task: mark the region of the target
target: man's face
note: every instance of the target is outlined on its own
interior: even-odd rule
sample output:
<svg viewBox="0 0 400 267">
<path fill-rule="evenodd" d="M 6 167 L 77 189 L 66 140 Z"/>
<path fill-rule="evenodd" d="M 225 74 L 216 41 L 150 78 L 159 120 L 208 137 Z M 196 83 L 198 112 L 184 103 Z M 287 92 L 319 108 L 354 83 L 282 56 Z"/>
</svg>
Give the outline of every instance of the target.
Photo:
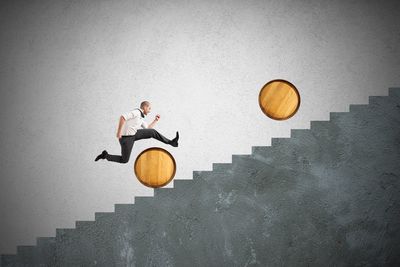
<svg viewBox="0 0 400 267">
<path fill-rule="evenodd" d="M 151 105 L 147 106 L 146 105 L 143 109 L 143 112 L 146 116 L 149 112 L 150 114 L 151 109 Z"/>
</svg>

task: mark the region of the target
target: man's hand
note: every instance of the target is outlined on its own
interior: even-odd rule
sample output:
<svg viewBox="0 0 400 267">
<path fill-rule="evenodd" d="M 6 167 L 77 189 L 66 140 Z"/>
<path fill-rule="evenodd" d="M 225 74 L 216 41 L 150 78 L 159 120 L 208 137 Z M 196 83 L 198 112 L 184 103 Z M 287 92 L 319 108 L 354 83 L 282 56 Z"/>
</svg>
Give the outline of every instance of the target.
<svg viewBox="0 0 400 267">
<path fill-rule="evenodd" d="M 116 135 L 118 139 L 120 139 L 122 135 L 120 134 L 122 133 L 117 133 L 117 135 Z"/>
<path fill-rule="evenodd" d="M 151 125 L 148 125 L 148 128 L 153 128 L 156 123 L 160 119 L 160 115 L 158 113 L 155 117 L 155 119 L 153 120 L 154 121 L 149 124 Z"/>
</svg>

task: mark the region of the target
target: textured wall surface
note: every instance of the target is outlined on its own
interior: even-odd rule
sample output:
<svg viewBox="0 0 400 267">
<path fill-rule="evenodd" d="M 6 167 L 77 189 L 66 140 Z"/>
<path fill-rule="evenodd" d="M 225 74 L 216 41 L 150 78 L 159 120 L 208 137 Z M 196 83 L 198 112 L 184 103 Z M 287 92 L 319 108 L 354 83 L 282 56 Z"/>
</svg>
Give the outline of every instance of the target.
<svg viewBox="0 0 400 267">
<path fill-rule="evenodd" d="M 288 136 L 292 128 L 309 128 L 310 120 L 327 120 L 330 111 L 347 111 L 350 103 L 367 103 L 369 95 L 387 95 L 387 87 L 400 85 L 400 1 L 394 1 L 194 1 L 123 0 L 119 1 L 10 1 L 0 2 L 0 215 L 0 253 L 12 253 L 20 244 L 33 245 L 37 236 L 54 236 L 56 228 L 73 227 L 76 220 L 92 220 L 96 211 L 113 211 L 113 203 L 132 203 L 136 195 L 153 195 L 153 190 L 142 186 L 133 175 L 133 159 L 145 148 L 156 145 L 165 148 L 173 154 L 177 162 L 176 179 L 192 179 L 192 170 L 210 170 L 213 162 L 230 162 L 232 154 L 249 153 L 252 145 L 269 145 L 271 137 Z M 154 104 L 148 122 L 159 112 L 162 117 L 156 129 L 171 138 L 178 129 L 181 134 L 180 147 L 175 149 L 149 139 L 135 145 L 130 163 L 126 165 L 92 161 L 105 147 L 112 153 L 120 152 L 115 133 L 119 114 L 137 106 L 145 98 Z M 302 97 L 299 112 L 288 121 L 272 121 L 262 114 L 257 102 L 258 92 L 265 83 L 274 78 L 288 79 L 298 87 Z"/>
<path fill-rule="evenodd" d="M 96 213 L 96 221 L 76 222 L 76 229 L 58 229 L 56 237 L 39 239 L 37 247 L 27 246 L 18 247 L 18 255 L 2 256 L 2 267 L 27 264 L 41 266 L 265 266 L 400 266 L 400 161 L 400 88 L 392 89 L 389 97 L 371 97 L 369 105 L 350 106 L 350 112 L 331 113 L 331 121 L 312 121 L 311 129 L 293 130 L 291 138 L 274 138 L 270 147 L 254 147 L 252 155 L 234 155 L 231 163 L 215 163 L 212 171 L 194 171 L 194 180 L 177 180 L 174 188 L 157 188 L 154 197 L 137 197 L 135 204 L 115 205 L 115 213 Z"/>
</svg>

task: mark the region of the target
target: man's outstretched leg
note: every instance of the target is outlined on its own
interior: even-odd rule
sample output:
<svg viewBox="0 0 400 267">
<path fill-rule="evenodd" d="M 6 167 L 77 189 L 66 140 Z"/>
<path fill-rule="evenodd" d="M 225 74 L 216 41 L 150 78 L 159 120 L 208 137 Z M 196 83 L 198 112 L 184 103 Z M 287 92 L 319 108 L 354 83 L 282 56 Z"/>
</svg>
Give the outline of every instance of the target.
<svg viewBox="0 0 400 267">
<path fill-rule="evenodd" d="M 105 150 L 99 155 L 96 157 L 95 161 L 98 161 L 100 159 L 107 159 L 108 161 L 112 161 L 120 163 L 127 163 L 129 160 L 132 148 L 135 141 L 137 140 L 153 138 L 170 145 L 176 147 L 178 146 L 179 133 L 177 131 L 174 139 L 170 140 L 161 134 L 153 128 L 146 128 L 144 129 L 138 129 L 135 135 L 129 136 L 122 136 L 119 140 L 121 147 L 121 155 L 111 155 Z"/>
<path fill-rule="evenodd" d="M 171 140 L 167 138 L 161 134 L 156 130 L 152 128 L 147 128 L 143 129 L 138 129 L 135 135 L 135 140 L 145 139 L 152 138 L 156 139 L 166 144 L 170 144 L 172 146 L 177 147 L 178 145 L 179 133 L 177 132 L 175 138 Z"/>
<path fill-rule="evenodd" d="M 127 163 L 129 160 L 132 148 L 135 140 L 134 136 L 122 136 L 119 140 L 121 147 L 121 156 L 119 155 L 114 155 L 108 154 L 106 150 L 105 150 L 94 160 L 97 161 L 100 159 L 106 159 L 110 161 L 121 163 Z"/>
</svg>

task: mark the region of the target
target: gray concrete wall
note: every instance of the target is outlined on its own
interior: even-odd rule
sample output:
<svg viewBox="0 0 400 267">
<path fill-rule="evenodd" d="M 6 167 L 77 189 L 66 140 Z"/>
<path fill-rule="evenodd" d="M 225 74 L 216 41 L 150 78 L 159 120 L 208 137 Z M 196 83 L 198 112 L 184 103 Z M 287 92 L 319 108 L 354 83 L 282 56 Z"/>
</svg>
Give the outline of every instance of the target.
<svg viewBox="0 0 400 267">
<path fill-rule="evenodd" d="M 293 130 L 291 138 L 273 138 L 271 146 L 254 147 L 252 155 L 234 155 L 231 163 L 218 163 L 213 165 L 213 171 L 194 171 L 194 180 L 177 180 L 174 188 L 155 188 L 155 197 L 137 197 L 134 204 L 115 205 L 115 213 L 96 213 L 96 221 L 78 221 L 75 229 L 58 229 L 55 237 L 39 239 L 37 247 L 19 246 L 17 255 L 3 256 L 2 266 L 105 266 L 398 266 L 400 262 L 400 226 L 398 222 L 400 215 L 400 88 L 391 90 L 390 97 L 372 97 L 369 105 L 350 106 L 351 112 L 331 113 L 331 121 L 312 121 L 311 129 Z"/>
<path fill-rule="evenodd" d="M 113 211 L 113 203 L 131 203 L 136 195 L 153 195 L 153 190 L 143 187 L 134 176 L 132 168 L 133 160 L 140 151 L 154 145 L 168 149 L 177 161 L 176 179 L 192 179 L 192 170 L 210 170 L 213 162 L 230 162 L 232 154 L 250 153 L 251 145 L 269 145 L 272 136 L 289 136 L 291 128 L 309 128 L 309 121 L 328 119 L 329 111 L 347 111 L 350 103 L 367 103 L 368 95 L 387 95 L 387 87 L 399 85 L 400 53 L 400 10 L 398 1 L 143 1 L 2 1 L 0 5 L 0 121 L 1 125 L 0 136 L 0 253 L 14 253 L 17 244 L 34 245 L 36 236 L 54 236 L 56 228 L 73 227 L 76 220 L 92 220 L 96 211 Z M 175 149 L 148 139 L 136 144 L 129 165 L 93 161 L 94 157 L 105 148 L 115 153 L 120 149 L 115 134 L 118 116 L 145 99 L 154 103 L 150 120 L 157 113 L 161 114 L 158 130 L 170 138 L 178 129 L 181 134 L 180 148 Z M 274 78 L 288 79 L 298 87 L 303 101 L 298 113 L 288 121 L 273 121 L 264 116 L 258 107 L 257 96 L 262 85 Z"/>
</svg>

